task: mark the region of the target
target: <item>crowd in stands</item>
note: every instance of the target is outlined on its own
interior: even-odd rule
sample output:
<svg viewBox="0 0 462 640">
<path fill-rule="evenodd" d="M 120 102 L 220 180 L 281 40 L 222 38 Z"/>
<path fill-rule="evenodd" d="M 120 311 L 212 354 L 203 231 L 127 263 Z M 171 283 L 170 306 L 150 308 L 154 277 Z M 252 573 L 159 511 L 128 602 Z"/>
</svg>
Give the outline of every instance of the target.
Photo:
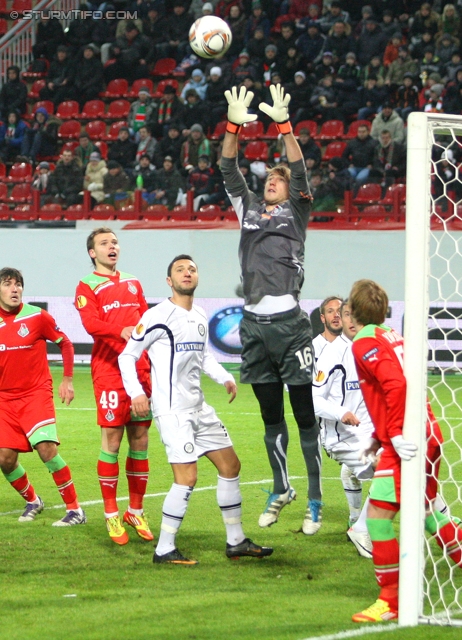
<svg viewBox="0 0 462 640">
<path fill-rule="evenodd" d="M 366 183 L 379 183 L 383 189 L 406 178 L 406 121 L 413 111 L 462 114 L 462 6 L 441 1 L 431 3 L 408 0 L 372 0 L 368 5 L 352 0 L 137 0 L 116 6 L 136 14 L 136 18 L 95 20 L 90 17 L 73 19 L 66 30 L 44 11 L 38 24 L 30 71 L 44 77 L 45 82 L 32 102 L 21 68 L 10 66 L 0 92 L 0 159 L 2 163 L 28 162 L 36 169 L 32 187 L 41 190 L 41 203 L 60 203 L 65 207 L 81 201 L 83 189 L 90 191 L 92 204 L 129 202 L 134 188 L 142 189 L 145 204 L 163 204 L 170 208 L 185 202 L 186 191 L 194 188 L 194 209 L 209 203 L 229 206 L 220 173 L 221 138 L 220 122 L 225 120 L 227 107 L 224 90 L 242 84 L 256 94 L 249 109 L 258 115 L 266 133 L 272 124 L 258 109 L 258 102 L 270 100 L 269 86 L 280 82 L 291 96 L 290 109 L 291 122 L 296 128 L 312 186 L 315 212 L 330 211 L 342 203 L 345 191 L 356 193 Z M 86 132 L 85 108 L 92 101 L 101 100 L 112 81 L 122 79 L 137 89 L 118 96 L 131 101 L 115 139 L 109 140 L 104 151 L 96 144 L 102 137 Z M 210 60 L 195 57 L 188 43 L 188 32 L 195 19 L 210 14 L 222 17 L 229 25 L 234 39 L 226 55 Z M 261 194 L 267 163 L 286 163 L 282 137 L 266 141 L 267 149 L 260 157 L 246 153 L 247 142 L 241 144 L 240 166 L 251 189 Z M 60 106 L 67 101 L 77 102 L 81 129 L 78 144 L 62 146 Z M 462 156 L 456 144 L 445 154 L 443 144 L 434 149 L 434 159 L 446 161 L 446 168 L 437 172 L 441 185 Z M 325 122 L 340 122 L 339 143 L 330 157 L 318 134 Z M 175 61 L 170 74 L 162 79 L 156 75 L 156 64 L 167 57 Z M 114 12 L 114 4 L 81 4 L 81 11 Z M 351 125 L 359 120 L 354 136 L 348 136 Z M 98 118 L 109 125 L 105 112 Z"/>
</svg>

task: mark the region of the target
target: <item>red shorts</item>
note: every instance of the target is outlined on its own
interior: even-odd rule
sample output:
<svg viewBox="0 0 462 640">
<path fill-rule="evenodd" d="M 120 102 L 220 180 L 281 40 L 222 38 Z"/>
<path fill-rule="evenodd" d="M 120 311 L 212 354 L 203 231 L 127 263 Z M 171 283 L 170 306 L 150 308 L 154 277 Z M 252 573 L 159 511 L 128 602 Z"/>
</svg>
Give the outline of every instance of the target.
<svg viewBox="0 0 462 640">
<path fill-rule="evenodd" d="M 131 399 L 127 394 L 123 385 L 121 376 L 117 375 L 99 379 L 94 384 L 94 391 L 97 408 L 97 424 L 103 428 L 119 427 L 129 425 L 137 425 L 149 427 L 151 424 L 151 418 L 147 419 L 141 419 L 133 418 L 131 414 Z M 137 374 L 146 396 L 151 397 L 151 385 L 149 372 L 142 371 Z"/>
<path fill-rule="evenodd" d="M 28 439 L 34 436 L 34 440 L 40 436 L 39 429 L 48 425 L 57 423 L 52 392 L 48 389 L 40 389 L 33 393 L 23 397 L 10 400 L 0 400 L 0 448 L 6 448 L 22 452 L 29 452 L 33 449 Z M 44 440 L 49 440 L 46 433 L 44 433 Z"/>
</svg>

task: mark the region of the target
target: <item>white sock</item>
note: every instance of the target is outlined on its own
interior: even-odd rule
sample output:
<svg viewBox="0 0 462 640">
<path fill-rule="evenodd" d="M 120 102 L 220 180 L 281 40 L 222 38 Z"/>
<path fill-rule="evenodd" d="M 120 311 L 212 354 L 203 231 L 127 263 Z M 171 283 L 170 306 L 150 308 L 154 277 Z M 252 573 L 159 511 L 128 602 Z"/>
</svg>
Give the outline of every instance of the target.
<svg viewBox="0 0 462 640">
<path fill-rule="evenodd" d="M 242 542 L 245 538 L 241 522 L 242 516 L 242 510 L 241 505 L 242 499 L 239 484 L 239 477 L 231 479 L 218 476 L 217 491 L 217 501 L 222 513 L 223 520 L 225 525 L 227 538 L 227 543 L 233 546 Z"/>
<path fill-rule="evenodd" d="M 367 524 L 366 526 L 367 511 L 369 503 L 369 494 L 365 501 L 362 509 L 359 516 L 358 520 L 352 525 L 352 529 L 357 533 L 367 533 Z"/>
<path fill-rule="evenodd" d="M 187 510 L 188 502 L 193 490 L 193 487 L 173 483 L 163 503 L 161 530 L 156 550 L 156 555 L 164 555 L 175 549 L 175 538 Z"/>
<path fill-rule="evenodd" d="M 341 468 L 341 479 L 347 501 L 349 506 L 350 518 L 350 523 L 356 522 L 360 516 L 362 499 L 362 486 L 360 480 L 359 482 L 350 469 L 344 463 Z"/>
<path fill-rule="evenodd" d="M 439 511 L 443 514 L 449 515 L 448 514 L 448 507 L 446 503 L 444 501 L 439 493 L 437 493 L 436 496 L 435 500 L 433 501 L 432 506 L 433 511 Z"/>
</svg>

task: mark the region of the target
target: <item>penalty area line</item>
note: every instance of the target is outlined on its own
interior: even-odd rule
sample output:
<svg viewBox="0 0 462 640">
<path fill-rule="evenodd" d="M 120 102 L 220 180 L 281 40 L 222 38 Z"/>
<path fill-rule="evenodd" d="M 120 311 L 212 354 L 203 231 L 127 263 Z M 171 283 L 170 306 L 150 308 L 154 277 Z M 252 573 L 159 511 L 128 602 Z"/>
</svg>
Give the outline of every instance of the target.
<svg viewBox="0 0 462 640">
<path fill-rule="evenodd" d="M 360 637 L 361 636 L 372 633 L 389 632 L 397 631 L 400 628 L 398 624 L 394 623 L 389 623 L 387 624 L 382 624 L 371 626 L 367 624 L 361 628 L 338 632 L 338 633 L 320 636 L 314 636 L 305 638 L 302 640 L 342 640 L 348 638 Z"/>
</svg>

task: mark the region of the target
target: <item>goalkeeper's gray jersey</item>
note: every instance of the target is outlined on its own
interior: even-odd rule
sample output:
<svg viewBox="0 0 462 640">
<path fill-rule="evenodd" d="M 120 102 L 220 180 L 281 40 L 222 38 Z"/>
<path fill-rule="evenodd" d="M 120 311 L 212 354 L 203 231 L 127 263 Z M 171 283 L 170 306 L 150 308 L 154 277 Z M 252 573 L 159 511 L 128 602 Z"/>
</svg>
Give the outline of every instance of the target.
<svg viewBox="0 0 462 640">
<path fill-rule="evenodd" d="M 288 200 L 277 206 L 271 212 L 266 212 L 265 203 L 249 190 L 237 164 L 237 158 L 221 158 L 221 169 L 225 183 L 225 187 L 238 218 L 241 228 L 239 252 L 244 294 L 246 304 L 257 304 L 265 295 L 278 296 L 292 294 L 298 301 L 304 278 L 304 246 L 311 201 L 309 187 L 303 159 L 290 164 L 291 174 Z"/>
</svg>

